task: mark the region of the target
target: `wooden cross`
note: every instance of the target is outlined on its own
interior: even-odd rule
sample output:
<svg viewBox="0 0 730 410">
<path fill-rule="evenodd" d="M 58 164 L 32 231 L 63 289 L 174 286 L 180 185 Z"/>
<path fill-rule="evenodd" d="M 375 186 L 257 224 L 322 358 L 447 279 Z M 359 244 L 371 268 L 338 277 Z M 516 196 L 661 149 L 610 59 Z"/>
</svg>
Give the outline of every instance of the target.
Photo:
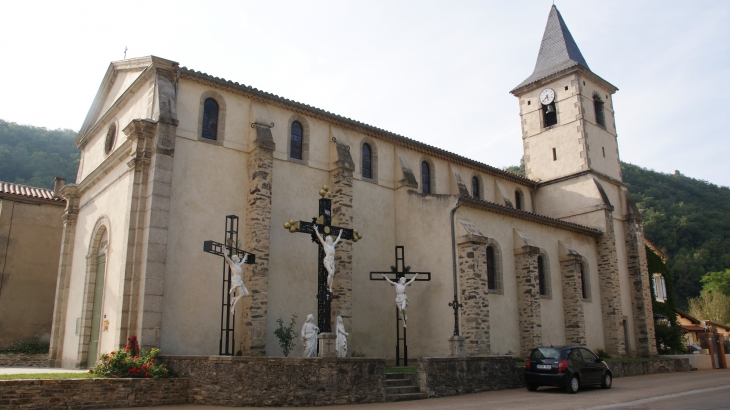
<svg viewBox="0 0 730 410">
<path fill-rule="evenodd" d="M 219 346 L 219 355 L 233 355 L 235 347 L 234 333 L 235 323 L 230 313 L 231 305 L 231 297 L 230 293 L 231 285 L 231 270 L 224 258 L 223 263 L 223 278 L 222 295 L 221 318 L 221 330 Z M 237 248 L 238 244 L 238 232 L 239 218 L 235 215 L 227 215 L 226 219 L 225 240 L 226 244 L 219 243 L 214 241 L 204 241 L 204 252 L 210 253 L 221 257 L 227 252 L 229 257 L 237 254 L 241 261 L 248 254 L 246 264 L 255 264 L 255 255 Z"/>
<path fill-rule="evenodd" d="M 389 272 L 370 272 L 370 280 L 379 281 L 385 281 L 382 275 L 395 275 L 394 282 L 398 282 L 402 278 L 410 279 L 406 275 L 419 275 L 414 281 L 431 281 L 431 272 L 410 272 L 411 266 L 405 266 L 404 257 L 404 246 L 395 246 L 395 266 L 391 266 Z M 404 366 L 408 366 L 407 343 L 407 328 L 400 326 L 401 317 L 400 317 L 398 308 L 396 305 L 396 323 L 397 333 L 396 356 L 396 366 L 400 366 L 400 342 L 403 341 L 403 350 Z M 403 337 L 400 336 L 401 328 L 403 332 Z"/>
<path fill-rule="evenodd" d="M 356 229 L 352 229 L 332 226 L 331 221 L 331 194 L 328 187 L 324 186 L 319 192 L 321 197 L 319 200 L 319 216 L 314 218 L 310 222 L 290 220 L 284 224 L 284 227 L 292 233 L 298 232 L 310 234 L 312 241 L 318 245 L 318 292 L 316 296 L 318 300 L 318 326 L 321 333 L 331 333 L 331 302 L 334 298 L 327 285 L 327 280 L 328 272 L 324 267 L 324 263 L 325 252 L 314 231 L 315 225 L 323 238 L 327 235 L 336 237 L 342 232 L 341 239 L 356 242 L 363 237 Z"/>
</svg>

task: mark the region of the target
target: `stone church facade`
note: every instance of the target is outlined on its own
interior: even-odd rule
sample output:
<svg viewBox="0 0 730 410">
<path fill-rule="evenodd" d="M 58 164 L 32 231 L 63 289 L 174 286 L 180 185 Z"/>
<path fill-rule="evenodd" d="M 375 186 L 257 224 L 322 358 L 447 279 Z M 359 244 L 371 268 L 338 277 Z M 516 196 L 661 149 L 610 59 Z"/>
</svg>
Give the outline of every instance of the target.
<svg viewBox="0 0 730 410">
<path fill-rule="evenodd" d="M 511 92 L 519 99 L 527 178 L 353 120 L 233 82 L 182 67 L 175 62 L 154 56 L 111 63 L 75 143 L 82 151 L 77 183 L 66 185 L 61 192 L 67 199 L 50 356 L 55 366 L 82 367 L 92 364 L 96 355 L 120 348 L 134 334 L 145 347 L 159 346 L 165 354 L 217 355 L 220 336 L 221 258 L 202 252 L 203 240 L 223 241 L 225 215 L 240 216 L 240 248 L 256 254 L 256 264 L 245 265 L 244 280 L 251 294 L 236 307 L 236 349 L 248 356 L 282 356 L 274 333 L 277 319 L 298 315 L 297 330 L 308 313 L 317 313 L 317 247 L 304 235 L 292 234 L 282 226 L 291 219 L 306 220 L 316 216 L 320 189 L 327 184 L 332 195 L 333 225 L 358 229 L 364 239 L 337 244 L 333 316 L 342 315 L 349 333 L 350 351 L 393 359 L 395 343 L 394 290 L 383 281 L 371 281 L 369 272 L 389 270 L 396 244 L 405 246 L 405 261 L 416 271 L 431 271 L 431 282 L 416 282 L 407 289 L 410 357 L 447 355 L 454 326 L 452 272 L 456 264 L 458 297 L 462 305 L 459 323 L 468 356 L 511 352 L 522 357 L 537 344 L 581 344 L 617 355 L 647 356 L 656 354 L 648 273 L 644 253 L 642 220 L 621 178 L 612 101 L 616 88 L 590 70 L 556 8 L 552 7 L 534 73 Z M 452 212 L 455 251 L 452 259 Z"/>
</svg>

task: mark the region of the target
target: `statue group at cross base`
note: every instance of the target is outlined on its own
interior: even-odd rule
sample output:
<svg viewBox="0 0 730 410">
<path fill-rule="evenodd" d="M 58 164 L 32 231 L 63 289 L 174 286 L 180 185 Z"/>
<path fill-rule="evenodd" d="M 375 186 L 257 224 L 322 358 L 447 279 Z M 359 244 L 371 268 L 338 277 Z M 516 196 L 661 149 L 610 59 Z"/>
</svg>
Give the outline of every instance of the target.
<svg viewBox="0 0 730 410">
<path fill-rule="evenodd" d="M 223 251 L 223 255 L 232 272 L 230 294 L 236 295 L 231 303 L 231 314 L 235 314 L 235 306 L 242 297 L 250 294 L 243 281 L 243 267 L 249 255 L 245 253 L 242 260 L 236 254 L 229 258 Z M 328 290 L 332 293 L 332 285 L 335 272 L 335 247 L 340 240 L 342 233 L 341 229 L 336 240 L 332 241 L 332 236 L 327 234 L 325 239 L 319 233 L 315 224 L 314 231 L 322 246 L 325 254 L 323 264 L 328 273 L 327 282 Z M 319 328 L 313 322 L 313 314 L 308 314 L 301 331 L 301 338 L 304 344 L 303 357 L 317 357 L 317 352 Z M 392 285 L 395 286 L 396 294 L 395 302 L 398 310 L 402 315 L 403 327 L 406 327 L 408 299 L 405 290 L 416 279 L 418 272 L 408 282 L 404 276 L 394 283 L 383 273 L 383 278 Z M 336 345 L 337 357 L 347 357 L 347 338 L 348 334 L 345 330 L 342 316 L 336 316 Z"/>
</svg>

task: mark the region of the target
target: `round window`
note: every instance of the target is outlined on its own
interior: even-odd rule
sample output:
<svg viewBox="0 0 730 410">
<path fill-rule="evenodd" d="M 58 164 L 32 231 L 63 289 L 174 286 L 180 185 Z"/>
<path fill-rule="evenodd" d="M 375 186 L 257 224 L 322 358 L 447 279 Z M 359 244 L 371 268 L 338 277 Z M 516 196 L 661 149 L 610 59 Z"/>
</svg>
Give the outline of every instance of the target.
<svg viewBox="0 0 730 410">
<path fill-rule="evenodd" d="M 113 150 L 116 138 L 117 130 L 116 124 L 112 124 L 109 129 L 106 137 L 104 150 L 107 155 Z"/>
</svg>

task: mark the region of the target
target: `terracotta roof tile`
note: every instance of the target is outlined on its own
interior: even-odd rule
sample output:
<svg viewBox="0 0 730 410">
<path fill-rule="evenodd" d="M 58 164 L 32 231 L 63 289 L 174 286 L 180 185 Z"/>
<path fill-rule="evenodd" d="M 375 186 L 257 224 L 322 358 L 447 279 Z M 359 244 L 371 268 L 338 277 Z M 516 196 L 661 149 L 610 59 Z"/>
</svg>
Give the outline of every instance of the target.
<svg viewBox="0 0 730 410">
<path fill-rule="evenodd" d="M 35 187 L 0 181 L 0 195 L 8 195 L 49 201 L 50 202 L 65 202 L 64 198 L 54 198 L 53 194 L 53 190 Z"/>
</svg>

